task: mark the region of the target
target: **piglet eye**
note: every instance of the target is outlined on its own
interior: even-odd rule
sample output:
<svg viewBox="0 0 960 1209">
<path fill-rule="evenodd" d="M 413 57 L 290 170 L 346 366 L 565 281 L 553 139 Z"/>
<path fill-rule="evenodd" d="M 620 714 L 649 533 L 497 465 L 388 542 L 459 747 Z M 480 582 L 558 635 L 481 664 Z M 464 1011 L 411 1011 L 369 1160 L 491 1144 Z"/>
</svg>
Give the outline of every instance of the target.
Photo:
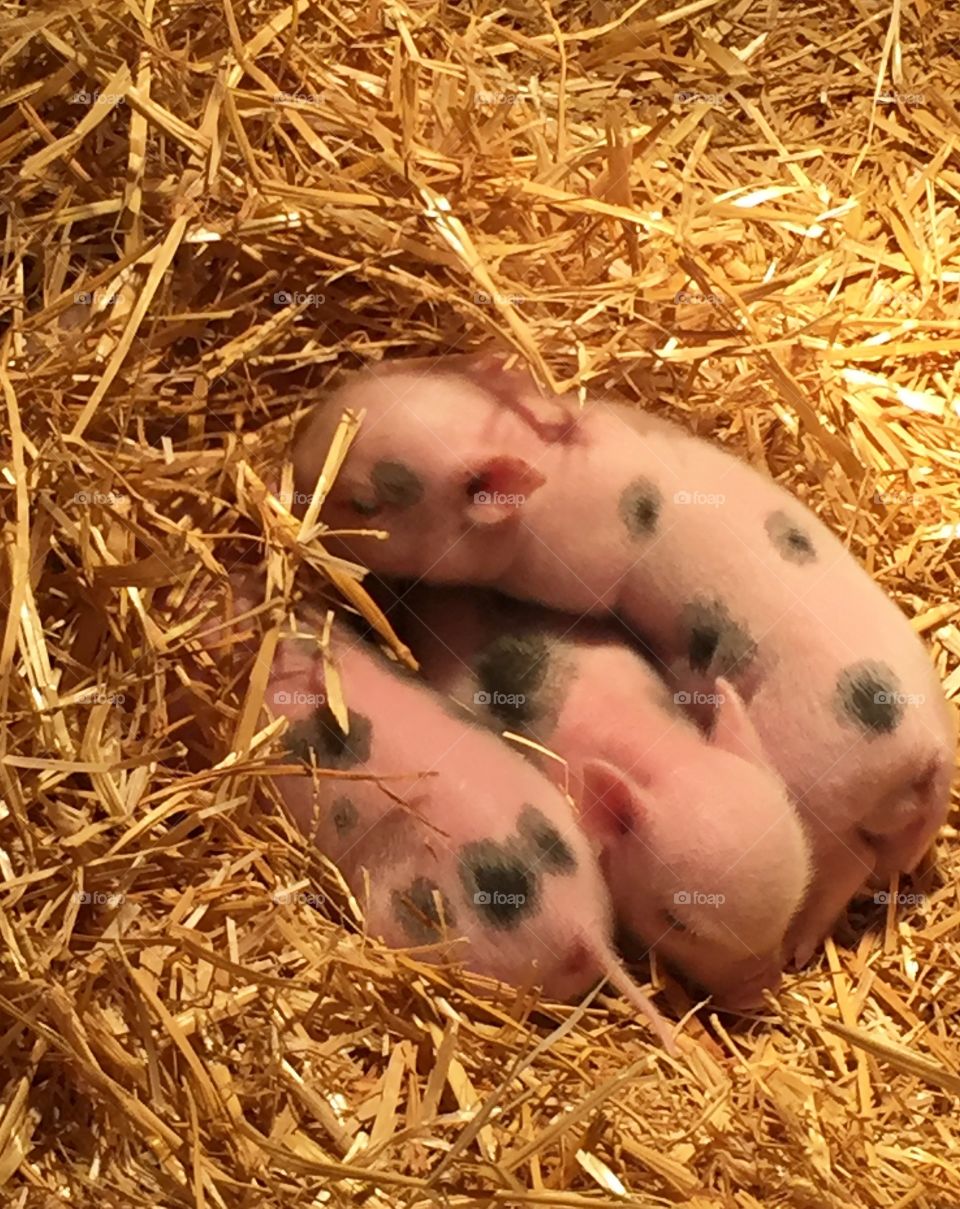
<svg viewBox="0 0 960 1209">
<path fill-rule="evenodd" d="M 671 912 L 664 909 L 662 913 L 665 920 L 675 929 L 682 932 L 687 931 L 687 926 Z"/>
<path fill-rule="evenodd" d="M 351 498 L 350 503 L 354 511 L 360 515 L 366 517 L 372 517 L 377 515 L 383 510 L 383 506 L 382 502 L 376 500 L 372 501 L 365 501 L 355 498 Z"/>
</svg>

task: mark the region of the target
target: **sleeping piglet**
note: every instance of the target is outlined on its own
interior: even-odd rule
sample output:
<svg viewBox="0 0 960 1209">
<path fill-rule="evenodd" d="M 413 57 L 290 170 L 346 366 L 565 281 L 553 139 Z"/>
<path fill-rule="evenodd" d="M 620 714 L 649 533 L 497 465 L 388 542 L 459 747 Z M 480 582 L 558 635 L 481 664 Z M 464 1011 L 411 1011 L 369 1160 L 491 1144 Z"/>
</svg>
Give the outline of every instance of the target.
<svg viewBox="0 0 960 1209">
<path fill-rule="evenodd" d="M 809 874 L 807 839 L 781 780 L 769 766 L 736 690 L 720 679 L 712 734 L 708 740 L 684 713 L 655 672 L 608 624 L 578 620 L 482 591 L 420 588 L 401 597 L 402 630 L 430 684 L 462 703 L 487 710 L 506 728 L 545 747 L 563 759 L 541 758 L 539 764 L 560 786 L 568 785 L 586 831 L 601 846 L 600 862 L 619 922 L 711 992 L 720 1006 L 747 1007 L 762 1001 L 762 989 L 778 986 L 786 927 L 802 901 Z"/>
<path fill-rule="evenodd" d="M 826 527 L 792 495 L 720 447 L 687 434 L 673 424 L 615 403 L 590 402 L 561 440 L 543 433 L 528 417 L 539 394 L 525 374 L 514 375 L 515 404 L 507 405 L 502 371 L 487 391 L 483 375 L 441 365 L 434 372 L 366 371 L 314 411 L 300 431 L 294 458 L 300 490 L 311 492 L 342 407 L 366 408 L 367 418 L 321 513 L 329 526 L 353 529 L 362 518 L 390 533 L 386 542 L 346 534 L 334 549 L 379 571 L 441 583 L 481 584 L 578 614 L 617 613 L 647 645 L 677 689 L 709 692 L 721 676 L 737 687 L 767 753 L 798 803 L 812 843 L 813 880 L 788 942 L 796 962 L 805 962 L 865 878 L 913 868 L 946 816 L 956 745 L 956 721 L 926 651 L 903 615 Z"/>
<path fill-rule="evenodd" d="M 318 616 L 305 612 L 306 626 L 278 641 L 263 702 L 271 714 L 289 720 L 285 741 L 290 760 L 303 766 L 305 776 L 276 777 L 277 790 L 298 827 L 338 866 L 351 890 L 364 905 L 368 928 L 391 946 L 436 945 L 431 956 L 459 959 L 472 970 L 514 985 L 539 983 L 548 995 L 563 999 L 582 995 L 602 977 L 614 984 L 651 1022 L 671 1052 L 677 1052 L 667 1025 L 623 969 L 612 949 L 612 912 L 597 860 L 563 796 L 535 768 L 486 729 L 456 716 L 440 697 L 402 671 L 340 623 L 334 625 L 328 651 L 342 683 L 348 708 L 349 732 L 344 734 L 328 704 Z"/>
</svg>

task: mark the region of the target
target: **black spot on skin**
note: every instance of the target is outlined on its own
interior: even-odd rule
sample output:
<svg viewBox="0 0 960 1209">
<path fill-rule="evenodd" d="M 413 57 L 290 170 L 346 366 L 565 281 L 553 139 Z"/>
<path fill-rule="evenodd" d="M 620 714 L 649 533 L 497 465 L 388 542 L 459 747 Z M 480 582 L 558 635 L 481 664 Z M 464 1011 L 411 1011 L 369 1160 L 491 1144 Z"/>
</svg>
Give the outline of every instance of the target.
<svg viewBox="0 0 960 1209">
<path fill-rule="evenodd" d="M 454 922 L 454 912 L 449 900 L 435 883 L 421 877 L 416 879 L 406 891 L 393 891 L 391 897 L 392 908 L 396 918 L 412 941 L 417 944 L 430 944 L 440 939 L 444 925 L 451 927 Z M 438 911 L 437 896 L 442 908 Z"/>
<path fill-rule="evenodd" d="M 334 800 L 331 809 L 331 817 L 338 835 L 342 836 L 356 825 L 359 815 L 356 807 L 350 798 L 342 796 Z"/>
<path fill-rule="evenodd" d="M 547 871 L 562 874 L 571 874 L 577 869 L 577 861 L 571 848 L 541 810 L 533 806 L 526 805 L 521 812 L 518 822 L 518 830 L 523 841 L 530 845 L 536 853 L 537 860 Z"/>
<path fill-rule="evenodd" d="M 812 540 L 808 533 L 796 523 L 783 511 L 775 511 L 766 518 L 765 529 L 772 543 L 786 561 L 801 565 L 816 561 L 817 553 Z"/>
<path fill-rule="evenodd" d="M 756 645 L 745 628 L 731 617 L 725 605 L 717 599 L 698 598 L 684 607 L 681 614 L 681 626 L 685 636 L 689 663 L 692 671 L 713 676 L 727 676 L 744 670 L 756 656 Z"/>
<path fill-rule="evenodd" d="M 400 508 L 408 508 L 420 502 L 424 493 L 424 486 L 421 478 L 402 462 L 394 461 L 379 461 L 372 467 L 371 479 L 378 501 Z"/>
<path fill-rule="evenodd" d="M 482 920 L 497 930 L 508 931 L 518 928 L 524 920 L 538 911 L 540 898 L 540 881 L 522 849 L 514 843 L 500 844 L 490 839 L 466 844 L 460 851 L 460 876 L 467 899 Z"/>
<path fill-rule="evenodd" d="M 483 696 L 478 694 L 478 703 L 484 706 L 508 728 L 521 729 L 542 712 L 538 698 L 549 669 L 548 641 L 542 634 L 503 634 L 481 650 L 475 661 L 475 670 Z"/>
<path fill-rule="evenodd" d="M 838 679 L 836 694 L 836 708 L 842 721 L 854 723 L 870 737 L 893 732 L 903 717 L 904 703 L 898 678 L 892 669 L 884 662 L 865 660 L 843 669 Z"/>
<path fill-rule="evenodd" d="M 308 764 L 312 762 L 311 753 L 315 753 L 316 764 L 322 768 L 348 768 L 367 762 L 370 752 L 372 728 L 369 718 L 349 710 L 350 735 L 344 734 L 328 706 L 324 705 L 317 708 L 312 715 L 295 723 L 286 734 L 286 746 L 290 757 Z"/>
<path fill-rule="evenodd" d="M 622 492 L 619 503 L 619 513 L 631 536 L 637 538 L 648 536 L 654 532 L 659 518 L 662 506 L 662 494 L 654 482 L 647 478 L 641 477 L 632 481 Z"/>
</svg>

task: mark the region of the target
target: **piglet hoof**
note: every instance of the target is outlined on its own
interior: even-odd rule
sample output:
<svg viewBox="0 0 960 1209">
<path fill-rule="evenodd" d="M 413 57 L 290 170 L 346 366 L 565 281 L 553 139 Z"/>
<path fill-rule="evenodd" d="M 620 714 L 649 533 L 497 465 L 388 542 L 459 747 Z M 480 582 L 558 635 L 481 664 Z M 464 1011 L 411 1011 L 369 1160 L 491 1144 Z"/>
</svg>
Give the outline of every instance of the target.
<svg viewBox="0 0 960 1209">
<path fill-rule="evenodd" d="M 795 970 L 799 970 L 805 967 L 809 963 L 820 946 L 822 938 L 813 939 L 807 938 L 794 943 L 790 960 L 791 967 Z"/>
</svg>

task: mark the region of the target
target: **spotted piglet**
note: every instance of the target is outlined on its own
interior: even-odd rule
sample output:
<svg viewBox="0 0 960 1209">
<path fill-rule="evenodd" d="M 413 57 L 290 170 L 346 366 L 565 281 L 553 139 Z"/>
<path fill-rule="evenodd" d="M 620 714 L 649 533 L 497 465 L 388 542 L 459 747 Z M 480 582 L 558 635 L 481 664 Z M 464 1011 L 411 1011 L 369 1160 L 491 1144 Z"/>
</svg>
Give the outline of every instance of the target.
<svg viewBox="0 0 960 1209">
<path fill-rule="evenodd" d="M 621 926 L 654 947 L 725 1006 L 748 1007 L 762 1000 L 762 990 L 778 986 L 786 928 L 803 898 L 809 874 L 806 838 L 780 778 L 771 769 L 735 689 L 720 680 L 710 739 L 683 713 L 684 692 L 677 701 L 654 671 L 609 624 L 575 619 L 488 592 L 420 588 L 402 594 L 403 631 L 431 685 L 465 705 L 491 713 L 503 727 L 543 746 L 560 758 L 538 757 L 538 763 L 578 803 L 583 827 L 600 845 L 602 867 Z"/>
<path fill-rule="evenodd" d="M 503 373 L 485 393 L 483 374 L 456 376 L 440 367 L 436 373 L 366 373 L 316 411 L 301 432 L 295 459 L 308 491 L 343 401 L 367 409 L 367 420 L 321 513 L 330 526 L 355 528 L 373 491 L 375 524 L 391 534 L 386 542 L 345 535 L 337 549 L 379 571 L 441 583 L 483 584 L 577 614 L 617 613 L 648 645 L 677 689 L 709 692 L 721 676 L 737 687 L 765 749 L 798 804 L 811 839 L 814 876 L 788 942 L 796 961 L 805 962 L 865 878 L 913 868 L 946 817 L 956 749 L 956 721 L 927 653 L 901 612 L 823 524 L 796 499 L 743 461 L 665 421 L 612 402 L 593 401 L 581 412 L 570 439 L 550 440 L 523 423 L 521 404 L 505 407 Z M 401 474 L 412 486 L 401 499 L 374 490 L 383 473 Z M 515 397 L 531 405 L 538 392 L 524 375 L 515 375 Z M 484 476 L 484 466 L 502 469 L 494 488 Z"/>
<path fill-rule="evenodd" d="M 392 946 L 435 945 L 431 956 L 461 959 L 470 969 L 515 985 L 539 983 L 549 995 L 564 999 L 581 995 L 602 977 L 610 979 L 651 1022 L 671 1051 L 675 1049 L 666 1023 L 629 978 L 611 949 L 611 905 L 594 855 L 561 794 L 529 764 L 485 728 L 465 722 L 432 693 L 339 623 L 333 629 L 329 653 L 342 681 L 349 708 L 347 733 L 341 729 L 328 704 L 324 660 L 318 643 L 319 619 L 306 613 L 306 629 L 278 641 L 264 700 L 270 713 L 289 720 L 285 738 L 289 761 L 303 768 L 305 776 L 276 778 L 278 791 L 297 826 L 333 860 L 364 907 L 369 930 Z"/>
</svg>

